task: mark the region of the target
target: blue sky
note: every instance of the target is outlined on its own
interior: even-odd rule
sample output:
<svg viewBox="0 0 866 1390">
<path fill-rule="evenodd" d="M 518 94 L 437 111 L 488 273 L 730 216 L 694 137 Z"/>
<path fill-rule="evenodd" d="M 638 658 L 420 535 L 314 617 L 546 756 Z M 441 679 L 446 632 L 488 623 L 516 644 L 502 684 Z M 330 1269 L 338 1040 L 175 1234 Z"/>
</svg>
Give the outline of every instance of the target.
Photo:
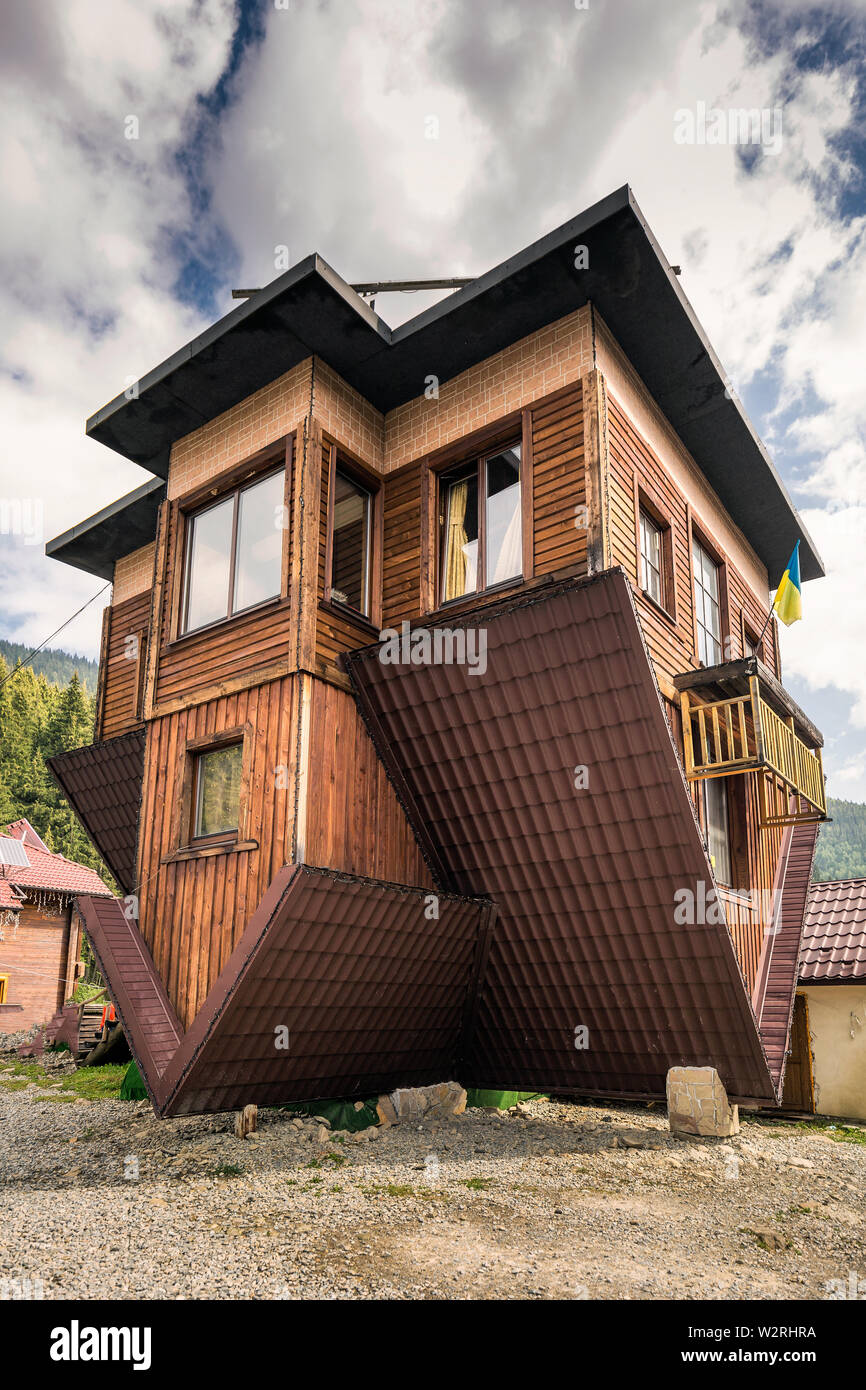
<svg viewBox="0 0 866 1390">
<path fill-rule="evenodd" d="M 230 308 L 230 288 L 273 279 L 276 246 L 288 245 L 292 262 L 317 249 L 347 279 L 478 274 L 628 181 L 728 371 L 824 556 L 829 577 L 804 588 L 804 621 L 783 635 L 784 675 L 791 692 L 826 732 L 831 793 L 866 800 L 866 600 L 862 583 L 866 500 L 866 331 L 866 4 L 861 0 L 828 4 L 618 0 L 478 0 L 469 7 L 454 0 L 243 0 L 45 0 L 9 9 L 0 59 L 0 186 L 3 190 L 0 383 L 5 428 L 0 450 L 0 497 L 26 521 L 0 533 L 0 633 L 35 645 L 101 586 L 95 580 L 45 560 L 42 542 L 145 480 L 142 471 L 83 436 L 84 418 Z M 677 113 L 751 107 L 781 114 L 779 148 L 678 144 L 673 137 Z M 65 632 L 63 644 L 94 656 L 98 645 L 100 599 Z M 427 306 L 427 296 L 387 296 L 376 306 L 396 324 Z"/>
</svg>

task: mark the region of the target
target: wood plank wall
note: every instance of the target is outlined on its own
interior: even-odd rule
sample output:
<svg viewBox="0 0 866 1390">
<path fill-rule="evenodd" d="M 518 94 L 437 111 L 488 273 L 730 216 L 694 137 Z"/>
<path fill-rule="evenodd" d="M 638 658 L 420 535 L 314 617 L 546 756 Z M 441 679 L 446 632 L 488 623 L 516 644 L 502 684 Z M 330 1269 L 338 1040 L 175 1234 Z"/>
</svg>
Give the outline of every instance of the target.
<svg viewBox="0 0 866 1390">
<path fill-rule="evenodd" d="M 433 887 L 433 881 L 398 799 L 363 723 L 353 695 L 325 681 L 314 679 L 311 683 L 308 800 L 304 858 L 311 864 L 419 887 Z"/>
<path fill-rule="evenodd" d="M 293 731 L 297 696 L 297 677 L 287 677 L 158 718 L 150 724 L 143 785 L 139 872 L 140 926 L 182 1025 L 188 1027 L 220 973 L 273 875 L 289 859 L 295 794 L 295 743 Z M 253 742 L 246 834 L 259 848 L 171 862 L 164 861 L 187 839 L 176 794 L 176 770 L 185 758 L 187 741 L 249 723 Z M 285 769 L 278 778 L 274 769 Z"/>
<path fill-rule="evenodd" d="M 531 407 L 530 418 L 534 576 L 566 569 L 574 575 L 587 572 L 587 530 L 576 525 L 576 509 L 586 503 L 582 386 L 580 381 Z M 403 620 L 417 620 L 422 614 L 422 490 L 427 484 L 428 459 L 415 461 L 384 479 L 383 625 L 397 628 Z M 471 601 L 471 607 L 500 600 L 500 592 L 488 597 L 481 593 Z M 477 453 L 469 436 L 466 443 L 466 459 L 471 460 Z M 438 553 L 428 557 L 434 575 L 438 566 Z"/>
<path fill-rule="evenodd" d="M 742 880 L 737 886 L 752 891 L 751 898 L 722 888 L 721 895 L 741 970 L 750 993 L 754 988 L 768 923 L 766 908 L 771 900 L 763 896 L 772 892 L 783 833 L 782 827 L 761 829 L 759 814 L 758 773 L 750 773 L 728 779 L 729 798 L 734 806 L 732 821 L 732 857 L 740 868 Z M 663 698 L 666 713 L 682 763 L 684 759 L 681 715 L 679 705 Z M 696 806 L 701 806 L 700 782 L 692 782 L 689 787 Z"/>
<path fill-rule="evenodd" d="M 536 574 L 547 574 L 571 567 L 575 573 L 585 573 L 587 562 L 587 533 L 585 528 L 575 525 L 577 508 L 586 504 L 582 382 L 577 383 L 551 399 L 535 405 L 531 412 L 534 541 L 534 568 Z"/>
<path fill-rule="evenodd" d="M 126 641 L 130 637 L 140 638 L 149 629 L 151 596 L 149 589 L 113 606 L 109 609 L 107 642 L 104 658 L 104 668 L 100 684 L 100 709 L 97 716 L 101 739 L 109 739 L 139 727 L 142 721 L 136 703 L 139 660 Z"/>
<path fill-rule="evenodd" d="M 416 619 L 420 612 L 420 582 L 422 515 L 421 496 L 423 464 L 418 460 L 387 476 L 384 481 L 383 530 L 383 627 L 399 627 L 402 621 Z"/>
<path fill-rule="evenodd" d="M 645 442 L 615 398 L 608 395 L 609 485 L 608 489 L 612 564 L 622 565 L 635 587 L 635 596 L 650 653 L 664 694 L 672 697 L 672 676 L 699 666 L 695 651 L 693 597 L 688 505 L 660 461 Z M 676 601 L 676 622 L 643 596 L 639 588 L 634 506 L 635 474 L 652 499 L 656 496 L 670 518 Z M 756 633 L 761 632 L 769 611 L 752 592 L 733 563 L 726 559 L 729 606 L 730 649 L 725 658 L 733 660 L 743 655 L 741 612 Z M 772 623 L 765 638 L 769 664 L 778 675 L 778 666 Z M 712 516 L 701 517 L 702 524 L 712 528 Z"/>
</svg>

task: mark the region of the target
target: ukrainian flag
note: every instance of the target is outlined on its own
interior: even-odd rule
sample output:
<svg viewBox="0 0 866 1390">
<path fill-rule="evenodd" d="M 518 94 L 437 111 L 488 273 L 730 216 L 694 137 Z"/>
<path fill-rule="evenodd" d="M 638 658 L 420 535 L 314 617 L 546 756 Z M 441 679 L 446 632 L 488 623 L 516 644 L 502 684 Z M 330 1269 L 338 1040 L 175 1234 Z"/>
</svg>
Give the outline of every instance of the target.
<svg viewBox="0 0 866 1390">
<path fill-rule="evenodd" d="M 773 609 L 782 623 L 789 626 L 802 617 L 801 586 L 799 558 L 799 539 L 797 541 L 784 574 L 777 589 L 773 605 Z"/>
</svg>

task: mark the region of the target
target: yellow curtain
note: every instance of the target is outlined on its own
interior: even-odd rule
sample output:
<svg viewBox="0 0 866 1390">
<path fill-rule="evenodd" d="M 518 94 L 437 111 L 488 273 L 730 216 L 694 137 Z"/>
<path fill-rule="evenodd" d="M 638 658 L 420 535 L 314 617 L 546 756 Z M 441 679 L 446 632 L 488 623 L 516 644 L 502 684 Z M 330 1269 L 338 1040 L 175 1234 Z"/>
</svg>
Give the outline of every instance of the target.
<svg viewBox="0 0 866 1390">
<path fill-rule="evenodd" d="M 464 549 L 468 539 L 464 524 L 468 499 L 468 479 L 452 484 L 449 490 L 448 532 L 446 554 L 445 600 L 461 597 L 465 592 L 467 561 Z"/>
</svg>

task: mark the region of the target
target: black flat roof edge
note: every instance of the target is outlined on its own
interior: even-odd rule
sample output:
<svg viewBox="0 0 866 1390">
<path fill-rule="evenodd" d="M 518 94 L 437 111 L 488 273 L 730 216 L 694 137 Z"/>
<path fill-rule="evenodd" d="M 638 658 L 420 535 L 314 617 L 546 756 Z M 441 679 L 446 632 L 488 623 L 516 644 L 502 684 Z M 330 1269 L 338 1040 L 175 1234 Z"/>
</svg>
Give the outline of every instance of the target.
<svg viewBox="0 0 866 1390">
<path fill-rule="evenodd" d="M 618 189 L 393 331 L 317 252 L 307 256 L 141 378 L 134 397 L 127 391 L 105 405 L 87 421 L 87 433 L 158 475 L 166 478 L 171 444 L 231 405 L 214 404 L 213 380 L 219 381 L 212 353 L 230 333 L 274 332 L 274 315 L 286 336 L 287 350 L 263 386 L 306 356 L 318 355 L 365 395 L 368 387 L 372 403 L 390 409 L 388 391 L 399 402 L 413 398 L 405 381 L 407 363 L 427 344 L 426 331 L 442 334 L 448 316 L 457 315 L 455 329 L 465 329 L 467 310 L 472 337 L 472 306 L 537 264 L 614 218 L 625 216 L 638 229 L 653 263 L 662 274 L 651 293 L 669 295 L 668 310 L 686 335 L 694 338 L 695 355 L 706 359 L 704 386 L 711 383 L 707 398 L 670 422 L 686 446 L 698 420 L 696 448 L 709 426 L 700 417 L 715 413 L 722 432 L 734 437 L 743 452 L 739 471 L 763 465 L 764 481 L 755 470 L 756 507 L 774 493 L 778 502 L 766 544 L 761 547 L 759 524 L 744 526 L 744 516 L 733 518 L 768 569 L 782 568 L 781 550 L 790 517 L 791 545 L 798 535 L 801 541 L 804 580 L 824 574 L 823 562 L 773 462 L 738 398 L 730 389 L 722 365 L 627 184 Z M 699 447 L 695 459 L 716 492 L 726 492 L 718 458 L 701 461 Z M 288 319 L 279 323 L 280 301 L 294 290 L 300 292 L 297 333 Z M 152 407 L 168 413 L 168 423 L 152 425 L 137 402 L 153 388 L 159 388 Z M 498 349 L 480 337 L 477 358 L 462 345 L 452 376 L 465 369 L 465 359 L 478 362 Z M 171 383 L 172 374 L 207 353 L 198 364 L 200 376 Z M 319 321 L 324 324 L 323 335 L 346 361 L 330 361 L 326 347 L 315 340 Z M 482 324 L 490 303 L 477 306 Z M 137 430 L 142 446 L 137 450 L 130 442 Z M 237 355 L 243 336 L 228 351 Z M 608 327 L 619 340 L 615 319 Z M 321 312 L 310 314 L 318 298 Z M 393 385 L 402 370 L 404 381 Z M 721 503 L 730 510 L 731 497 Z M 282 309 L 295 312 L 290 302 Z"/>
<path fill-rule="evenodd" d="M 254 296 L 241 303 L 140 378 L 136 382 L 138 395 L 163 381 L 179 367 L 218 341 L 266 306 L 303 281 L 318 276 L 355 311 L 371 330 L 381 338 L 383 345 L 390 345 L 392 335 L 389 327 L 319 254 L 314 251 L 257 292 Z M 91 436 L 101 424 L 128 406 L 131 399 L 128 388 L 100 408 L 86 420 L 85 432 Z"/>
<path fill-rule="evenodd" d="M 146 544 L 154 538 L 158 509 L 166 490 L 165 480 L 154 478 L 45 543 L 46 556 L 112 581 L 115 561 Z"/>
</svg>

